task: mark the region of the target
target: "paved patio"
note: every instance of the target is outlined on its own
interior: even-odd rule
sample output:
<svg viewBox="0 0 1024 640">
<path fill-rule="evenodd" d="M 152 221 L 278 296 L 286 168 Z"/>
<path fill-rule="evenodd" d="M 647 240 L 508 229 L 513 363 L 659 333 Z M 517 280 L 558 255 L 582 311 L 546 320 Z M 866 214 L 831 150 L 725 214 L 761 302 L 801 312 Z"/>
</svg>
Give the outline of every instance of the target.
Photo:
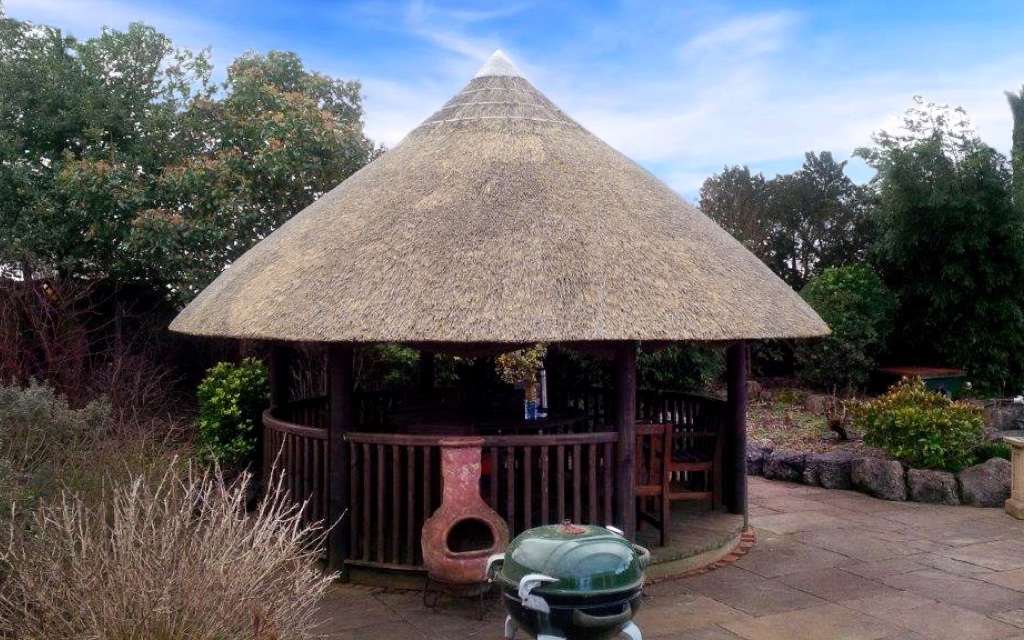
<svg viewBox="0 0 1024 640">
<path fill-rule="evenodd" d="M 691 578 L 659 582 L 645 589 L 646 603 L 636 619 L 646 639 L 713 640 L 760 639 L 1024 640 L 1024 522 L 1014 520 L 1000 510 L 886 502 L 859 494 L 751 478 L 750 483 L 751 516 L 759 539 L 754 549 L 734 565 Z M 330 640 L 394 639 L 501 638 L 503 612 L 497 600 L 490 603 L 483 621 L 475 620 L 473 604 L 446 599 L 436 612 L 423 608 L 420 593 L 373 590 L 336 584 L 321 607 L 322 631 Z"/>
</svg>

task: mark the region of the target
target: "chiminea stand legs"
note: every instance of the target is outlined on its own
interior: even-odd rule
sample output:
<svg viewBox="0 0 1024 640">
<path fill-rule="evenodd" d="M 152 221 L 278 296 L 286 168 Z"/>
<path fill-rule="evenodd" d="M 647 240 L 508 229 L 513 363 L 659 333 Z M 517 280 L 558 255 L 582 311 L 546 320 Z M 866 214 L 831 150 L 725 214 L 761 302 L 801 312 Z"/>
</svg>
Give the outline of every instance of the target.
<svg viewBox="0 0 1024 640">
<path fill-rule="evenodd" d="M 476 620 L 483 620 L 486 610 L 485 597 L 491 590 L 491 584 L 487 582 L 471 585 L 461 584 L 455 585 L 435 580 L 427 574 L 423 592 L 423 603 L 426 608 L 435 610 L 444 595 L 450 594 L 465 598 L 476 596 Z"/>
</svg>

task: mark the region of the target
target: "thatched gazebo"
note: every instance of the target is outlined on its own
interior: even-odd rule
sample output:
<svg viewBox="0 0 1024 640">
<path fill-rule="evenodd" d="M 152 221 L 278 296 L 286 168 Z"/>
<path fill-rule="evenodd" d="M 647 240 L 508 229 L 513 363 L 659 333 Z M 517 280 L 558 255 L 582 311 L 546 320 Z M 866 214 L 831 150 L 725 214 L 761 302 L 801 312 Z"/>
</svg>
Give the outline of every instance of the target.
<svg viewBox="0 0 1024 640">
<path fill-rule="evenodd" d="M 322 412 L 292 401 L 293 411 L 269 412 L 267 426 L 291 437 L 289 454 L 299 491 L 323 500 L 321 516 L 333 519 L 350 507 L 351 526 L 336 527 L 331 542 L 332 565 L 416 566 L 417 525 L 430 510 L 431 443 L 423 437 L 355 431 L 364 410 L 352 393 L 352 349 L 357 344 L 400 343 L 428 352 L 495 354 L 538 342 L 557 343 L 613 358 L 615 387 L 606 415 L 609 429 L 559 440 L 493 440 L 486 447 L 526 447 L 507 479 L 529 483 L 541 463 L 534 446 L 578 448 L 574 471 L 585 476 L 566 509 L 611 516 L 631 537 L 634 531 L 634 435 L 637 416 L 636 357 L 638 346 L 690 342 L 728 345 L 725 504 L 736 513 L 745 509 L 745 341 L 823 336 L 829 329 L 798 295 L 737 241 L 662 182 L 583 128 L 532 86 L 503 54 L 497 51 L 468 85 L 394 147 L 298 214 L 230 266 L 175 319 L 170 328 L 183 333 L 261 340 L 275 344 L 322 343 L 329 346 L 329 400 Z M 273 403 L 284 407 L 287 397 L 282 348 L 272 363 Z M 517 510 L 516 530 L 536 521 L 535 506 Z M 544 474 L 544 520 L 557 509 L 546 491 L 555 481 Z M 508 491 L 530 504 L 531 490 Z M 428 493 L 415 499 L 397 499 L 421 488 Z M 361 538 L 373 530 L 377 546 Z"/>
</svg>

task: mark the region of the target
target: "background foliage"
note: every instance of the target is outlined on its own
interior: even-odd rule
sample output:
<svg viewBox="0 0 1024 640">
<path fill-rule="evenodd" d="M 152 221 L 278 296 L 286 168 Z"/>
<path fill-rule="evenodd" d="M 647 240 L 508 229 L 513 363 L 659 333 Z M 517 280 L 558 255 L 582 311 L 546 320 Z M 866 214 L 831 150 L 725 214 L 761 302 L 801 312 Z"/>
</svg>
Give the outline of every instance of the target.
<svg viewBox="0 0 1024 640">
<path fill-rule="evenodd" d="M 880 199 L 873 212 L 878 236 L 871 253 L 885 280 L 902 302 L 895 324 L 894 356 L 902 360 L 941 364 L 967 369 L 984 390 L 994 392 L 1018 388 L 1024 378 L 1024 290 L 1019 285 L 1024 277 L 1024 209 L 1014 205 L 1010 194 L 1011 176 L 1004 157 L 978 139 L 962 110 L 917 101 L 919 106 L 907 111 L 900 132 L 876 134 L 876 148 L 857 151 L 879 172 L 874 183 Z"/>
<path fill-rule="evenodd" d="M 854 185 L 844 174 L 845 163 L 836 162 L 829 153 L 809 153 L 801 170 L 769 179 L 744 167 L 729 167 L 705 181 L 700 194 L 700 208 L 739 239 L 790 285 L 799 290 L 831 268 L 869 263 L 900 302 L 890 321 L 892 336 L 888 349 L 869 348 L 870 356 L 849 360 L 855 368 L 847 374 L 828 373 L 806 360 L 840 347 L 836 337 L 810 349 L 783 342 L 755 345 L 752 354 L 756 373 L 786 376 L 802 365 L 807 381 L 825 387 L 862 379 L 863 369 L 873 361 L 964 368 L 982 393 L 1003 394 L 1024 390 L 1024 289 L 1016 285 L 1024 276 L 1024 102 L 1024 91 L 1006 94 L 1014 119 L 1012 163 L 979 139 L 963 109 L 928 103 L 918 96 L 894 129 L 875 133 L 874 146 L 856 151 L 878 173 L 868 186 Z M 810 289 L 808 299 L 819 298 L 821 292 Z M 847 324 L 838 334 L 850 332 Z M 837 315 L 832 322 L 844 325 Z"/>
<path fill-rule="evenodd" d="M 867 211 L 871 196 L 870 191 L 852 182 L 845 174 L 846 162 L 836 162 L 830 152 L 809 152 L 801 169 L 791 174 L 780 175 L 767 181 L 762 174 L 751 175 L 749 168 L 734 166 L 708 178 L 701 188 L 699 204 L 701 210 L 737 238 L 796 290 L 802 288 L 812 276 L 830 267 L 863 261 L 869 235 Z"/>
<path fill-rule="evenodd" d="M 832 330 L 832 334 L 819 340 L 799 342 L 796 348 L 796 360 L 800 378 L 820 388 L 846 390 L 862 386 L 875 366 L 877 357 L 884 349 L 892 329 L 897 303 L 895 296 L 872 269 L 864 264 L 830 268 L 811 280 L 800 294 L 815 309 Z"/>
</svg>

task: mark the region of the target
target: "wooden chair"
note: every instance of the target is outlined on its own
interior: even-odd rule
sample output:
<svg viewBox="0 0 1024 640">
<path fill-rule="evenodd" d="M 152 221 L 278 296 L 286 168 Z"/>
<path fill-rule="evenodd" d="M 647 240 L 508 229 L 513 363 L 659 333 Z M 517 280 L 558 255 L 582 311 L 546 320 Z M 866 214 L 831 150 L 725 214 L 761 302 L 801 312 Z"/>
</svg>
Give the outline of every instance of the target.
<svg viewBox="0 0 1024 640">
<path fill-rule="evenodd" d="M 671 502 L 684 500 L 709 501 L 716 510 L 721 502 L 722 484 L 720 420 L 712 420 L 703 425 L 675 425 L 668 423 L 639 423 L 636 427 L 635 471 L 634 486 L 637 503 L 637 525 L 647 522 L 659 529 L 661 546 L 668 546 L 671 523 Z"/>
<path fill-rule="evenodd" d="M 634 456 L 634 491 L 636 498 L 636 511 L 638 528 L 644 521 L 659 529 L 661 546 L 668 545 L 668 530 L 670 525 L 669 478 L 668 467 L 666 463 L 666 452 L 671 450 L 671 424 L 639 423 L 636 426 L 636 442 Z"/>
<path fill-rule="evenodd" d="M 668 480 L 668 501 L 686 500 L 710 501 L 713 509 L 717 509 L 721 505 L 722 491 L 722 436 L 716 424 L 708 425 L 676 425 L 672 431 L 671 456 L 667 464 Z"/>
</svg>

